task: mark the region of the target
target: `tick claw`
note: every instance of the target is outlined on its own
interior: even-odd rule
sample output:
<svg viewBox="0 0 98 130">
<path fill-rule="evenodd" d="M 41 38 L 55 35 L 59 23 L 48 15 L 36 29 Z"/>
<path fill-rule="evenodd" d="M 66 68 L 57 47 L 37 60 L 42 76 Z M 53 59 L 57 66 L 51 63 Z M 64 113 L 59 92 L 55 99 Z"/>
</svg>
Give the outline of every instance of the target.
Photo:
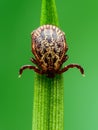
<svg viewBox="0 0 98 130">
<path fill-rule="evenodd" d="M 82 74 L 83 77 L 85 77 L 85 74 Z"/>
<path fill-rule="evenodd" d="M 21 78 L 21 75 L 19 75 L 18 78 Z"/>
</svg>

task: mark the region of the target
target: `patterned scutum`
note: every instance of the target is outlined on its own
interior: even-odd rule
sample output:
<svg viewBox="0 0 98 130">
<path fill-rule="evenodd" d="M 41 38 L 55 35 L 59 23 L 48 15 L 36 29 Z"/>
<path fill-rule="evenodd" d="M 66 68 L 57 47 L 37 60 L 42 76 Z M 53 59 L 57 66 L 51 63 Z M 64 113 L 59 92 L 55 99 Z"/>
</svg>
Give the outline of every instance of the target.
<svg viewBox="0 0 98 130">
<path fill-rule="evenodd" d="M 34 54 L 37 60 L 43 64 L 41 65 L 45 67 L 43 68 L 47 70 L 51 69 L 52 71 L 53 67 L 56 71 L 57 70 L 59 69 L 61 63 L 60 63 L 65 54 L 67 46 L 65 40 L 65 36 L 64 34 L 58 27 L 50 25 L 45 25 L 40 27 L 32 33 L 32 51 Z"/>
</svg>

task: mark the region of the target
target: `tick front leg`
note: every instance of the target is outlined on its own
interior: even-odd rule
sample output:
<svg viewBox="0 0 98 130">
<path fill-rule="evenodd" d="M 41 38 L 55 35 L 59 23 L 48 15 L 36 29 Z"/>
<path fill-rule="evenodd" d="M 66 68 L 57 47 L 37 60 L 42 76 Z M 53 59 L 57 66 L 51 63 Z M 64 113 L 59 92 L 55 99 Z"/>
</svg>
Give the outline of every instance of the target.
<svg viewBox="0 0 98 130">
<path fill-rule="evenodd" d="M 65 55 L 62 60 L 62 63 L 66 62 L 68 59 L 69 58 L 68 55 Z"/>
<path fill-rule="evenodd" d="M 42 63 L 43 62 L 37 62 L 37 60 L 33 58 L 29 59 L 31 60 L 31 62 L 35 64 L 40 68 L 40 67 Z"/>
<path fill-rule="evenodd" d="M 66 71 L 70 68 L 78 68 L 83 76 L 84 74 L 84 70 L 80 65 L 76 64 L 71 64 L 67 66 L 66 66 L 60 70 L 59 69 L 58 74 L 61 74 Z"/>
<path fill-rule="evenodd" d="M 29 65 L 25 65 L 21 67 L 19 71 L 19 76 L 20 78 L 22 74 L 25 69 L 31 69 L 35 71 L 35 72 L 39 74 L 43 74 L 43 72 L 36 67 L 34 66 Z"/>
<path fill-rule="evenodd" d="M 37 65 L 37 62 L 34 58 L 30 58 L 31 62 Z"/>
</svg>

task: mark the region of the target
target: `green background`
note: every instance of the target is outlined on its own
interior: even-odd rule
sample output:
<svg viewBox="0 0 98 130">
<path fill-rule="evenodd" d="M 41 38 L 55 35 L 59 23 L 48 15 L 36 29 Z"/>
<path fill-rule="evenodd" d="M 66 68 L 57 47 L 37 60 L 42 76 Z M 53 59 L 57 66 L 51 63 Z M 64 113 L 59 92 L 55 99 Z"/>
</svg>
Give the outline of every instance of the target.
<svg viewBox="0 0 98 130">
<path fill-rule="evenodd" d="M 70 69 L 68 72 L 64 73 L 64 82 L 65 80 L 64 86 L 65 90 L 64 95 L 65 121 L 64 119 L 65 130 L 98 130 L 98 0 L 81 0 L 83 1 L 75 0 L 56 0 L 56 3 L 58 12 L 60 27 L 66 34 L 66 37 L 69 48 L 68 54 L 70 59 L 66 63 L 66 65 L 70 63 L 76 63 L 80 64 L 84 67 L 86 76 L 83 78 L 77 69 Z M 31 44 L 30 33 L 39 26 L 40 20 L 41 0 L 33 1 L 35 0 L 19 0 L 15 1 L 11 0 L 0 0 L 0 130 L 31 130 L 32 122 L 32 108 L 33 98 L 34 90 L 33 92 L 34 76 L 34 72 L 29 70 L 25 71 L 21 78 L 18 80 L 18 71 L 21 66 L 25 64 L 32 64 L 29 59 L 32 57 L 31 48 Z"/>
</svg>

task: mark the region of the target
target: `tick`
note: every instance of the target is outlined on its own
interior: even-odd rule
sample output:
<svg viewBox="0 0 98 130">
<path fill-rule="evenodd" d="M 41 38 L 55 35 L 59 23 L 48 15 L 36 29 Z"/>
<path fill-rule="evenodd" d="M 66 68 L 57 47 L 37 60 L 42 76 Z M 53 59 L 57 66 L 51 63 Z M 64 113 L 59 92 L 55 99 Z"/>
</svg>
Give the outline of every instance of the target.
<svg viewBox="0 0 98 130">
<path fill-rule="evenodd" d="M 66 66 L 63 69 L 62 64 L 68 59 L 68 55 L 66 55 L 66 53 L 68 49 L 68 47 L 66 43 L 66 40 L 64 32 L 62 31 L 57 27 L 53 25 L 43 25 L 38 28 L 31 33 L 31 39 L 32 43 L 31 45 L 32 53 L 34 54 L 35 58 L 31 58 L 31 62 L 35 64 L 37 66 L 26 65 L 22 66 L 19 71 L 20 76 L 21 76 L 24 70 L 28 68 L 33 70 L 37 73 L 43 75 L 45 75 L 50 78 L 54 78 L 57 74 L 61 74 L 68 70 L 69 68 L 73 68 L 75 67 L 79 69 L 82 75 L 83 73 L 84 75 L 84 70 L 80 65 L 76 64 L 70 64 Z"/>
</svg>

